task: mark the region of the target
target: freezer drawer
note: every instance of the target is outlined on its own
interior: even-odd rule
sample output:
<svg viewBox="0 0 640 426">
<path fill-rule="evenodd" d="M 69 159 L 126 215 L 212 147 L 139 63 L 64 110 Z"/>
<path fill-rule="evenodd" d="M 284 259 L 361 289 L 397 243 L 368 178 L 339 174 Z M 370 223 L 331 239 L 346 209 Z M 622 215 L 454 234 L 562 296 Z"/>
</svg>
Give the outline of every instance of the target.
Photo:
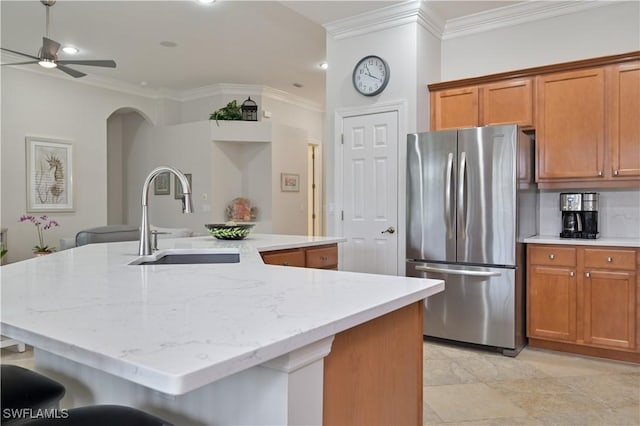
<svg viewBox="0 0 640 426">
<path fill-rule="evenodd" d="M 473 267 L 445 264 L 422 263 L 408 261 L 407 266 L 407 276 L 441 279 L 445 280 L 445 290 L 425 300 L 424 335 L 459 341 L 509 349 L 516 349 L 516 315 L 522 314 L 516 312 L 515 289 L 515 269 L 503 268 Z"/>
</svg>

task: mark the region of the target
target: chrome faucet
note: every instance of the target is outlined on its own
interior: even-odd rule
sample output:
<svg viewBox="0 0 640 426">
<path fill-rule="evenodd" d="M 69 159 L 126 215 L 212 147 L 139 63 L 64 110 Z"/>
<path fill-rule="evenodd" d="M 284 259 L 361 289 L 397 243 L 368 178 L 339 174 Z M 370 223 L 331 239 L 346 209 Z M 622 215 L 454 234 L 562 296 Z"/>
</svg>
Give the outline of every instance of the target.
<svg viewBox="0 0 640 426">
<path fill-rule="evenodd" d="M 139 255 L 144 256 L 152 254 L 151 240 L 150 239 L 151 234 L 148 216 L 148 201 L 149 189 L 154 179 L 160 174 L 166 172 L 172 173 L 180 180 L 184 195 L 182 201 L 182 205 L 183 213 L 192 213 L 193 209 L 191 191 L 190 185 L 185 175 L 179 170 L 170 166 L 159 166 L 150 172 L 144 183 L 142 191 L 142 216 L 139 247 Z"/>
</svg>

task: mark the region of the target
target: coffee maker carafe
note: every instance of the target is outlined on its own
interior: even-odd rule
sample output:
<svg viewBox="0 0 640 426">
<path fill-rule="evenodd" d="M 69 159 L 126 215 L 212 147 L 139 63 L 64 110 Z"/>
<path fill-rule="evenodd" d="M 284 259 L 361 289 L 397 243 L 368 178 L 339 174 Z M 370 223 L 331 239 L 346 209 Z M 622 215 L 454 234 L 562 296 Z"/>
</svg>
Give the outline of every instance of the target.
<svg viewBox="0 0 640 426">
<path fill-rule="evenodd" d="M 576 238 L 593 239 L 598 238 L 598 193 L 588 192 L 590 193 L 560 193 L 560 209 L 562 213 L 562 230 L 560 234 L 560 238 Z"/>
</svg>

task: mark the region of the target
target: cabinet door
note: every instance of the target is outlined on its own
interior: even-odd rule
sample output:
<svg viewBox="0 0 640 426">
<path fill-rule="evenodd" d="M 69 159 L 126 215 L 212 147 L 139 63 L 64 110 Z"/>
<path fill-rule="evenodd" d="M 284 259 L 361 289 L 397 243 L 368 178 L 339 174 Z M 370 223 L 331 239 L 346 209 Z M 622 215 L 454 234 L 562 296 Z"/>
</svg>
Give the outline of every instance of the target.
<svg viewBox="0 0 640 426">
<path fill-rule="evenodd" d="M 306 251 L 306 268 L 332 269 L 337 269 L 338 265 L 338 255 L 337 244 L 332 246 L 327 246 L 316 248 L 308 248 Z"/>
<path fill-rule="evenodd" d="M 576 314 L 576 274 L 573 268 L 550 267 L 533 265 L 529 269 L 527 288 L 527 337 L 568 342 L 575 342 L 577 321 Z"/>
<path fill-rule="evenodd" d="M 621 271 L 615 271 L 594 270 L 585 273 L 583 280 L 584 286 L 584 343 L 615 348 L 634 349 L 636 345 L 636 296 L 637 288 L 635 272 Z"/>
<path fill-rule="evenodd" d="M 640 61 L 612 67 L 611 86 L 611 105 L 610 109 L 611 119 L 611 134 L 610 138 L 611 150 L 611 171 L 612 179 L 621 179 L 629 177 L 640 177 Z"/>
<path fill-rule="evenodd" d="M 524 79 L 515 79 L 481 86 L 480 91 L 481 106 L 480 113 L 480 125 L 517 124 L 524 127 L 533 127 L 533 82 L 531 78 Z"/>
<path fill-rule="evenodd" d="M 589 179 L 597 180 L 604 176 L 604 153 L 605 111 L 604 91 L 605 81 L 603 68 L 597 68 L 570 72 L 550 74 L 537 77 L 536 86 L 537 93 L 536 114 L 536 151 L 537 177 L 538 181 L 547 181 L 556 179 L 573 180 Z"/>
<path fill-rule="evenodd" d="M 468 88 L 444 90 L 431 93 L 431 130 L 438 130 L 469 127 L 475 127 L 479 125 L 478 87 L 466 87 Z"/>
</svg>

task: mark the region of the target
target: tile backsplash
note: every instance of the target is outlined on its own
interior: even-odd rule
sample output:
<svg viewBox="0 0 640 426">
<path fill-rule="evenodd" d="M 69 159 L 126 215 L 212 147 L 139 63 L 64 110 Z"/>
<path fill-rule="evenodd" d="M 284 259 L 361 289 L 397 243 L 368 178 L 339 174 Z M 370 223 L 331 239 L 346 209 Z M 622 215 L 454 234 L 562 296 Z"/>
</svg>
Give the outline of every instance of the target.
<svg viewBox="0 0 640 426">
<path fill-rule="evenodd" d="M 581 189 L 574 192 L 599 192 L 599 231 L 601 237 L 624 237 L 640 239 L 640 189 L 599 189 L 595 190 Z M 568 190 L 558 191 L 541 190 L 539 194 L 539 235 L 558 235 L 561 230 L 561 213 L 559 209 L 559 193 L 564 192 L 572 192 Z"/>
</svg>

